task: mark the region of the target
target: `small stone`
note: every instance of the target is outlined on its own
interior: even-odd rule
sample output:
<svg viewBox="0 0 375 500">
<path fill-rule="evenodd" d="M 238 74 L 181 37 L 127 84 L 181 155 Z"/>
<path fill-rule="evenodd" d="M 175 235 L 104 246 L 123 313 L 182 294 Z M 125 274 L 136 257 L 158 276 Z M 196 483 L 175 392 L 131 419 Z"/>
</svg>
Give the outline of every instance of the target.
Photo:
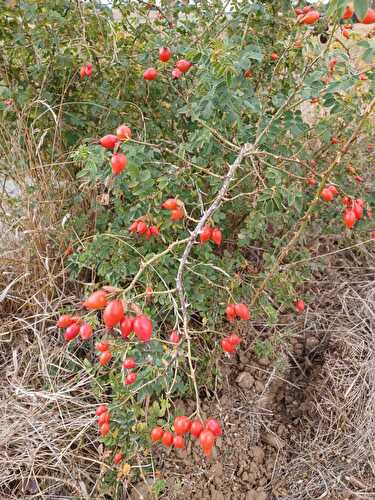
<svg viewBox="0 0 375 500">
<path fill-rule="evenodd" d="M 265 386 L 264 382 L 263 382 L 259 380 L 258 379 L 255 383 L 255 389 L 257 393 L 262 393 L 264 390 Z"/>
<path fill-rule="evenodd" d="M 256 490 L 252 489 L 248 491 L 246 496 L 246 500 L 257 500 L 257 496 L 258 492 Z"/>
<path fill-rule="evenodd" d="M 268 366 L 270 364 L 270 360 L 266 357 L 262 357 L 264 358 L 260 358 L 257 360 L 259 365 L 267 367 L 265 366 Z"/>
<path fill-rule="evenodd" d="M 238 375 L 236 382 L 242 389 L 250 389 L 254 384 L 254 378 L 250 373 L 246 372 L 243 372 Z"/>
<path fill-rule="evenodd" d="M 319 343 L 318 339 L 316 337 L 312 336 L 308 336 L 306 340 L 306 349 L 309 351 L 313 350 Z"/>
<path fill-rule="evenodd" d="M 255 462 L 260 465 L 261 464 L 264 462 L 265 455 L 264 450 L 260 447 L 256 446 L 256 447 L 251 448 L 251 452 Z"/>
</svg>

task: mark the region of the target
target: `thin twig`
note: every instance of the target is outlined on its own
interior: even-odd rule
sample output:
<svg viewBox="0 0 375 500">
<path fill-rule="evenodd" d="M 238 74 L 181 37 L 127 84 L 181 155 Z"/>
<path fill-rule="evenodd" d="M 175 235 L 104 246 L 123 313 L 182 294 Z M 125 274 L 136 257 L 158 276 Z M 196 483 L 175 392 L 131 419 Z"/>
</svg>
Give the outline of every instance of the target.
<svg viewBox="0 0 375 500">
<path fill-rule="evenodd" d="M 137 273 L 130 284 L 124 291 L 125 294 L 132 290 L 143 273 L 146 268 L 164 256 L 171 252 L 172 249 L 189 241 L 191 238 L 184 238 L 186 239 L 176 241 L 172 243 L 163 251 L 155 255 L 147 261 L 141 263 Z"/>
</svg>

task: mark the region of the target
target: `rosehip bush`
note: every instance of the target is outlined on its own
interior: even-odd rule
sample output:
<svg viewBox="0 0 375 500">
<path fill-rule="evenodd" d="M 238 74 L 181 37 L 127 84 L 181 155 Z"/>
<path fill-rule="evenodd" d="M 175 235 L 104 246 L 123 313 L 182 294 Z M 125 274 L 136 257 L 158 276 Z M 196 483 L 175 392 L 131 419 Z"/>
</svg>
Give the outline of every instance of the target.
<svg viewBox="0 0 375 500">
<path fill-rule="evenodd" d="M 47 148 L 53 149 L 57 139 L 50 131 L 53 115 L 40 106 L 45 101 L 52 110 L 59 109 L 59 140 L 78 192 L 67 205 L 64 234 L 73 249 L 67 263 L 72 278 L 88 283 L 80 309 L 64 311 L 56 326 L 63 329 L 68 349 L 76 349 L 93 378 L 93 390 L 106 411 L 98 415 L 100 433 L 106 446 L 112 450 L 111 464 L 129 463 L 159 440 L 167 447 L 185 447 L 184 437 L 173 433 L 174 397 L 193 396 L 198 402 L 191 435 L 199 438 L 203 453 L 210 455 L 216 438 L 214 424 L 203 424 L 199 401 L 199 385 L 209 383 L 215 356 L 234 356 L 244 339 L 234 331 L 237 321 L 277 323 L 279 314 L 288 310 L 304 315 L 303 286 L 318 264 L 313 241 L 335 234 L 343 248 L 353 240 L 371 241 L 373 192 L 373 116 L 375 88 L 373 29 L 367 22 L 373 15 L 368 1 L 358 0 L 348 9 L 349 1 L 335 0 L 307 8 L 299 2 L 233 0 L 226 11 L 221 0 L 205 3 L 113 1 L 113 9 L 87 1 L 80 9 L 60 0 L 40 3 L 23 2 L 23 19 L 29 29 L 26 36 L 18 7 L 6 8 L 0 15 L 4 42 L 10 50 L 1 54 L 8 79 L 1 82 L 0 96 L 13 99 L 15 108 L 26 107 L 31 120 L 37 120 Z M 5 118 L 12 122 L 12 107 L 0 102 Z M 349 24 L 369 26 L 367 35 L 349 28 Z M 33 43 L 37 59 L 23 42 L 22 34 Z M 43 24 L 47 22 L 53 35 L 53 45 Z"/>
</svg>

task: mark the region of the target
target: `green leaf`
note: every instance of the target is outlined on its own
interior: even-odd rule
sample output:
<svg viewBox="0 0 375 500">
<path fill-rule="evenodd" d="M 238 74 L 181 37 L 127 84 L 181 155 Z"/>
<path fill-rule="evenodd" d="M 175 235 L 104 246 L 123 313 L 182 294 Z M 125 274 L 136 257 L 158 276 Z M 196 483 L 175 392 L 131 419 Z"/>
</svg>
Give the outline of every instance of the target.
<svg viewBox="0 0 375 500">
<path fill-rule="evenodd" d="M 365 16 L 369 7 L 369 0 L 354 0 L 354 10 L 359 20 L 362 20 Z"/>
<path fill-rule="evenodd" d="M 151 173 L 150 170 L 144 170 L 140 173 L 139 178 L 139 180 L 143 182 L 144 182 L 148 181 L 151 177 Z"/>
<path fill-rule="evenodd" d="M 133 178 L 138 178 L 139 174 L 139 167 L 136 165 L 129 162 L 128 166 L 127 167 L 127 173 Z"/>
<path fill-rule="evenodd" d="M 255 60 L 259 62 L 263 60 L 263 55 L 259 46 L 257 45 L 251 44 L 253 45 L 249 45 L 241 52 L 239 62 L 238 61 L 239 66 L 243 69 L 247 69 L 248 68 L 250 64 L 250 60 Z"/>
</svg>

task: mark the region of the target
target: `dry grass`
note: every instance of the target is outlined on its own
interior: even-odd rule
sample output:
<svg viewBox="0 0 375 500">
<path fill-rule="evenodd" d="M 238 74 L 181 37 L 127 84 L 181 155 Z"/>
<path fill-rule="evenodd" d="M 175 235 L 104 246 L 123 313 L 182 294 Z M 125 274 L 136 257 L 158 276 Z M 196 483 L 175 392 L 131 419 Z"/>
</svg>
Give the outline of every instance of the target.
<svg viewBox="0 0 375 500">
<path fill-rule="evenodd" d="M 97 485 L 100 463 L 97 450 L 98 446 L 96 425 L 93 418 L 96 402 L 92 392 L 92 376 L 87 372 L 79 352 L 67 350 L 65 343 L 52 324 L 61 308 L 73 303 L 72 297 L 63 298 L 61 285 L 55 288 L 56 298 L 50 299 L 50 276 L 44 278 L 35 276 L 40 289 L 36 291 L 32 280 L 22 272 L 20 279 L 9 289 L 3 301 L 2 322 L 0 328 L 0 370 L 2 374 L 0 385 L 0 418 L 3 424 L 0 429 L 0 466 L 3 472 L 0 479 L 0 498 L 19 498 L 30 496 L 34 498 L 50 498 L 56 495 L 74 495 L 80 498 L 90 498 Z"/>
<path fill-rule="evenodd" d="M 24 116 L 21 112 L 13 129 L 0 122 L 0 174 L 2 186 L 0 223 L 2 235 L 0 250 L 0 371 L 2 375 L 0 382 L 0 465 L 2 472 L 0 480 L 0 498 L 53 498 L 57 496 L 91 498 L 98 482 L 100 466 L 97 450 L 96 429 L 93 422 L 95 400 L 92 394 L 91 378 L 77 353 L 67 351 L 66 345 L 52 326 L 61 307 L 76 305 L 79 289 L 68 280 L 64 267 L 64 254 L 66 239 L 62 222 L 66 212 L 66 202 L 73 192 L 64 192 L 64 183 L 71 178 L 67 157 L 57 135 L 57 124 L 51 118 L 51 130 L 41 130 L 28 126 L 27 109 Z M 14 192 L 10 196 L 9 185 Z"/>
<path fill-rule="evenodd" d="M 318 322 L 321 335 L 330 336 L 330 344 L 321 373 L 312 390 L 314 419 L 306 424 L 302 431 L 296 434 L 294 446 L 278 475 L 276 483 L 281 484 L 285 494 L 277 496 L 286 500 L 358 498 L 368 499 L 375 498 L 375 449 L 374 445 L 375 427 L 375 269 L 371 267 L 360 269 L 342 269 L 327 292 L 322 295 L 321 301 L 334 296 L 339 303 L 339 308 L 319 312 Z M 311 324 L 308 328 L 314 329 L 317 325 Z M 372 255 L 368 251 L 367 258 Z"/>
<path fill-rule="evenodd" d="M 71 493 L 85 498 L 89 496 L 88 489 L 95 487 L 95 480 L 91 478 L 98 468 L 98 464 L 89 456 L 98 456 L 92 452 L 96 445 L 91 439 L 90 426 L 95 433 L 93 426 L 94 401 L 91 394 L 90 378 L 78 358 L 73 353 L 67 354 L 65 346 L 48 327 L 51 303 L 46 305 L 44 314 L 10 320 L 6 327 L 12 331 L 13 340 L 7 349 L 2 349 L 1 369 L 4 374 L 0 385 L 1 403 L 0 417 L 3 424 L 0 430 L 0 440 L 1 444 L 0 463 L 3 473 L 0 479 L 0 492 L 10 498 L 19 498 L 24 495 L 31 495 L 48 499 L 51 495 Z M 2 333 L 6 335 L 7 331 L 3 326 Z"/>
</svg>

